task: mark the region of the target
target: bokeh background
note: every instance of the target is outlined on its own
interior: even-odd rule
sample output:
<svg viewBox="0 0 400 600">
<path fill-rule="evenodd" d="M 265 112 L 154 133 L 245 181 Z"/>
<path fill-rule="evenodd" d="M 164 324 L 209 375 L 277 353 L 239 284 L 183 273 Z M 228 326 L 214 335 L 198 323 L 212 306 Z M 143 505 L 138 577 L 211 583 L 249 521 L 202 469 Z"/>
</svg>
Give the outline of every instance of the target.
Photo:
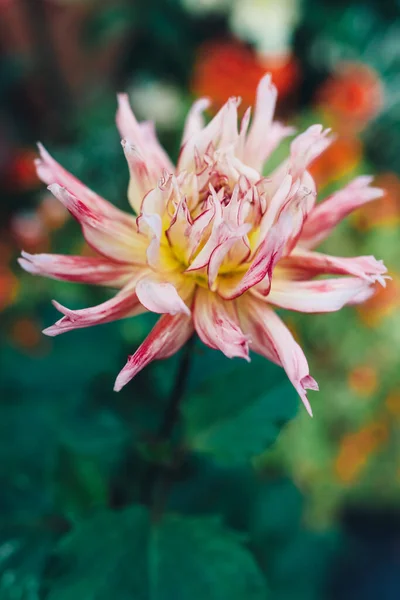
<svg viewBox="0 0 400 600">
<path fill-rule="evenodd" d="M 314 420 L 302 410 L 284 429 L 272 449 L 259 459 L 263 467 L 293 481 L 299 496 L 271 495 L 267 518 L 278 527 L 291 529 L 294 510 L 302 524 L 302 535 L 286 542 L 271 571 L 275 599 L 393 600 L 400 598 L 400 113 L 400 4 L 398 0 L 103 0 L 0 0 L 0 557 L 0 600 L 39 599 L 38 580 L 45 564 L 49 533 L 33 532 L 32 517 L 50 505 L 49 474 L 60 473 L 69 477 L 68 493 L 59 485 L 58 500 L 70 515 L 85 510 L 111 492 L 104 489 L 103 468 L 114 471 L 113 503 L 122 502 L 120 485 L 130 468 L 118 459 L 127 437 L 132 391 L 115 398 L 111 390 L 115 374 L 149 329 L 150 319 L 139 318 L 55 338 L 42 337 L 41 330 L 57 318 L 50 301 L 55 297 L 70 307 L 90 306 L 104 300 L 103 290 L 33 278 L 20 270 L 16 262 L 19 251 L 87 253 L 78 226 L 38 180 L 33 165 L 38 139 L 72 172 L 115 204 L 126 209 L 127 169 L 114 123 L 117 91 L 127 90 L 138 118 L 155 121 L 161 140 L 173 158 L 177 156 L 184 117 L 195 96 L 211 96 L 215 111 L 229 95 L 241 95 L 244 108 L 253 102 L 257 81 L 269 70 L 279 91 L 278 117 L 302 128 L 319 121 L 337 132 L 336 142 L 311 166 L 322 198 L 358 174 L 371 173 L 387 194 L 354 213 L 324 245 L 333 255 L 373 255 L 384 259 L 393 280 L 364 305 L 329 315 L 288 315 L 290 327 L 301 342 L 322 391 L 313 397 Z M 67 526 L 52 507 L 52 536 Z M 96 460 L 101 452 L 109 457 L 109 464 Z M 288 587 L 288 580 L 297 581 L 295 589 Z M 162 366 L 157 375 L 162 386 Z M 288 148 L 281 148 L 277 162 Z"/>
</svg>

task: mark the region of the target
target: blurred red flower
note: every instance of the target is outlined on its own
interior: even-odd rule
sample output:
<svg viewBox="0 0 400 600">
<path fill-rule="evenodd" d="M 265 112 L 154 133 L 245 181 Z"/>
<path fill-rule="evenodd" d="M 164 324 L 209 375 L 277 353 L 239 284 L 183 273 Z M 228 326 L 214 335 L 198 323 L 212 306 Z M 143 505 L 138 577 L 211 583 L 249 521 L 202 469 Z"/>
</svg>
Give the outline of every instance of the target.
<svg viewBox="0 0 400 600">
<path fill-rule="evenodd" d="M 333 127 L 338 131 L 342 129 L 347 131 L 351 128 L 356 131 L 361 129 L 381 111 L 384 101 L 384 94 L 382 82 L 377 72 L 365 64 L 354 62 L 343 62 L 338 65 L 335 72 L 318 90 L 316 98 L 316 105 L 326 111 L 331 119 Z"/>
<path fill-rule="evenodd" d="M 211 98 L 214 108 L 220 108 L 225 102 L 227 96 L 240 96 L 242 100 L 242 110 L 249 106 L 254 104 L 256 89 L 260 79 L 265 73 L 271 73 L 273 82 L 277 89 L 281 100 L 297 87 L 300 77 L 300 68 L 292 56 L 262 58 L 258 57 L 249 47 L 236 41 L 211 41 L 200 47 L 192 82 L 192 91 L 197 96 L 207 96 Z"/>
</svg>

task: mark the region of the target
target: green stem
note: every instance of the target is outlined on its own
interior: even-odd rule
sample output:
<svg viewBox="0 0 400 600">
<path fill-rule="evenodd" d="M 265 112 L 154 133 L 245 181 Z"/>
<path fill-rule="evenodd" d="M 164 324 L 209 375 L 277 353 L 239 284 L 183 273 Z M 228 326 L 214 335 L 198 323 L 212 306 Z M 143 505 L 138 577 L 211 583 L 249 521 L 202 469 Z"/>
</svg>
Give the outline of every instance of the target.
<svg viewBox="0 0 400 600">
<path fill-rule="evenodd" d="M 179 420 L 179 408 L 184 396 L 190 369 L 190 365 L 195 336 L 192 336 L 183 349 L 183 353 L 175 379 L 168 403 L 157 436 L 157 441 L 160 443 L 169 441 Z M 181 451 L 178 450 L 175 455 L 173 463 L 170 465 L 155 464 L 150 467 L 143 483 L 142 494 L 142 501 L 146 504 L 152 507 L 153 520 L 158 520 L 162 513 L 166 498 L 171 482 L 171 477 L 181 458 Z"/>
</svg>

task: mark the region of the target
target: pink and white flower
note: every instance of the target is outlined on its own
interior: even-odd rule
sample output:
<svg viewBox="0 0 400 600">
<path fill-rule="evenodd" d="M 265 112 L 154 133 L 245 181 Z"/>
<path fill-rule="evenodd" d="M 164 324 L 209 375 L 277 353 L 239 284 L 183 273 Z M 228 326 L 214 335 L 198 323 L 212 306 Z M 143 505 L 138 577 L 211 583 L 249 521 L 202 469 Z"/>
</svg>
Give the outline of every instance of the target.
<svg viewBox="0 0 400 600">
<path fill-rule="evenodd" d="M 115 390 L 119 390 L 152 360 L 166 358 L 178 351 L 196 330 L 203 343 L 229 356 L 249 359 L 249 351 L 253 350 L 282 366 L 311 415 L 306 389 L 318 390 L 302 350 L 273 308 L 277 307 L 304 312 L 329 312 L 364 301 L 374 293 L 376 281 L 385 285 L 386 267 L 372 256 L 349 258 L 328 256 L 313 249 L 325 239 L 341 219 L 361 205 L 382 195 L 382 190 L 370 186 L 370 177 L 359 177 L 342 190 L 316 205 L 316 186 L 308 170 L 310 164 L 330 143 L 329 131 L 316 124 L 293 139 L 287 159 L 273 172 L 264 177 L 263 171 L 272 151 L 294 130 L 272 121 L 277 93 L 268 75 L 260 81 L 253 118 L 248 108 L 238 128 L 238 99 L 232 97 L 207 125 L 202 114 L 208 106 L 207 99 L 197 100 L 187 117 L 179 159 L 175 167 L 160 145 L 151 123 L 137 121 L 124 94 L 119 97 L 117 123 L 130 173 L 128 196 L 136 217 L 114 207 L 66 171 L 41 147 L 37 167 L 38 174 L 52 192 L 80 223 L 85 239 L 99 255 L 95 258 L 23 253 L 19 263 L 28 272 L 62 280 L 102 285 L 119 290 L 114 297 L 97 306 L 74 311 L 54 303 L 63 316 L 44 332 L 50 336 L 151 311 L 163 315 L 142 345 L 129 359 L 115 381 Z"/>
</svg>

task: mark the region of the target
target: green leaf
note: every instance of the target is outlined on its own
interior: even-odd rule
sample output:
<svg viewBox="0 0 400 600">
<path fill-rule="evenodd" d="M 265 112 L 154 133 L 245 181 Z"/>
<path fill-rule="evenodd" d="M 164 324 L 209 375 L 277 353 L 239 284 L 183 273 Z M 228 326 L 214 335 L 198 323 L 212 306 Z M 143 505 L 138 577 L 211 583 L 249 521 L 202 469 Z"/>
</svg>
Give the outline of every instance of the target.
<svg viewBox="0 0 400 600">
<path fill-rule="evenodd" d="M 266 569 L 273 593 L 273 598 L 277 600 L 318 600 L 325 597 L 325 591 L 331 566 L 335 560 L 340 537 L 334 532 L 299 531 L 284 544 L 273 548 L 273 552 L 269 552 L 265 561 L 267 565 Z M 309 569 L 312 564 L 312 573 Z"/>
<path fill-rule="evenodd" d="M 107 600 L 114 598 L 121 600 L 202 600 L 206 598 L 210 600 L 265 600 L 267 595 L 265 582 L 250 553 L 245 549 L 236 535 L 223 527 L 217 520 L 206 518 L 189 518 L 168 514 L 159 522 L 152 524 L 149 513 L 144 507 L 136 506 L 117 513 L 104 512 L 85 522 L 61 542 L 56 555 L 55 572 L 50 573 L 48 600 L 74 600 L 80 598 L 87 600 Z"/>
<path fill-rule="evenodd" d="M 219 515 L 229 527 L 246 534 L 254 547 L 261 547 L 263 552 L 277 542 L 281 543 L 295 534 L 300 529 L 303 512 L 303 498 L 301 493 L 291 481 L 283 476 L 260 473 L 248 464 L 228 468 L 215 464 L 212 460 L 202 457 L 191 461 L 187 464 L 179 480 L 175 481 L 169 499 L 169 509 L 192 515 Z"/>
<path fill-rule="evenodd" d="M 0 525 L 0 600 L 36 600 L 39 596 L 39 591 L 44 571 L 57 536 L 61 533 L 60 529 L 65 526 L 64 523 L 36 518 L 22 524 Z"/>
<path fill-rule="evenodd" d="M 258 356 L 253 356 L 252 361 L 249 365 L 243 361 L 226 359 L 223 366 L 216 374 L 210 350 L 209 361 L 211 377 L 207 379 L 189 395 L 182 407 L 187 445 L 196 452 L 213 455 L 220 463 L 236 463 L 245 461 L 261 452 L 274 442 L 283 424 L 295 415 L 298 402 L 297 395 L 293 389 L 283 369 Z M 204 365 L 204 376 L 209 372 L 207 364 Z"/>
<path fill-rule="evenodd" d="M 121 5 L 112 6 L 95 11 L 93 15 L 86 25 L 82 38 L 85 44 L 90 48 L 98 48 L 113 42 L 115 39 L 120 37 L 129 30 L 135 17 L 135 13 L 130 6 Z"/>
</svg>

